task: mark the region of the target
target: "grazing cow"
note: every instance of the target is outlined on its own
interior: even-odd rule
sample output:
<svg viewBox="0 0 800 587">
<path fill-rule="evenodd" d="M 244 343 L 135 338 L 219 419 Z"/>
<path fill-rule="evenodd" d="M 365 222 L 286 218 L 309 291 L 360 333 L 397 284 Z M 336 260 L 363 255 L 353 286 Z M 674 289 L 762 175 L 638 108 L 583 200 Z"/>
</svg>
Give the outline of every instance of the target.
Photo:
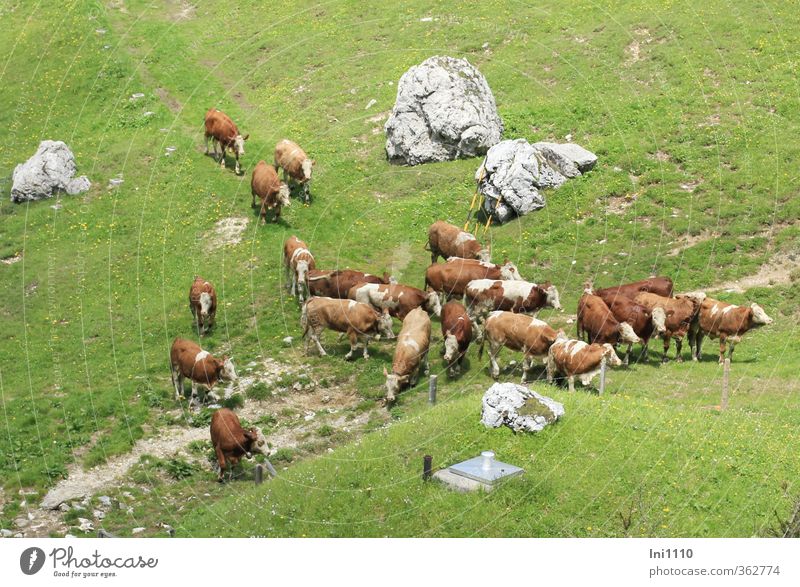
<svg viewBox="0 0 800 587">
<path fill-rule="evenodd" d="M 170 360 L 172 380 L 176 395 L 176 399 L 180 400 L 183 395 L 183 378 L 188 378 L 191 382 L 191 406 L 198 402 L 198 384 L 207 387 L 207 396 L 214 401 L 218 401 L 219 397 L 212 390 L 219 380 L 236 381 L 238 378 L 231 358 L 225 357 L 217 359 L 194 342 L 180 338 L 176 338 L 171 346 Z"/>
<path fill-rule="evenodd" d="M 196 321 L 198 332 L 201 335 L 207 332 L 214 323 L 217 304 L 217 297 L 213 284 L 196 275 L 190 288 L 189 297 L 189 305 L 193 316 Z"/>
<path fill-rule="evenodd" d="M 653 334 L 661 335 L 666 331 L 665 323 L 666 315 L 662 308 L 649 309 L 620 294 L 598 294 L 597 295 L 604 301 L 618 322 L 630 324 L 635 334 L 641 339 L 644 357 L 647 355 L 649 341 Z M 628 366 L 633 344 L 629 342 L 623 363 Z"/>
<path fill-rule="evenodd" d="M 251 179 L 251 192 L 252 198 L 251 207 L 255 206 L 255 199 L 257 195 L 261 203 L 260 210 L 260 216 L 266 225 L 267 210 L 274 210 L 274 222 L 278 223 L 281 212 L 281 206 L 290 206 L 290 193 L 287 184 L 280 181 L 274 167 L 261 160 L 254 168 Z"/>
<path fill-rule="evenodd" d="M 348 293 L 348 297 L 359 302 L 370 304 L 374 307 L 402 320 L 415 308 L 421 307 L 427 312 L 439 316 L 441 312 L 441 303 L 436 292 L 428 292 L 409 286 L 397 284 L 385 284 L 361 283 L 351 288 Z"/>
<path fill-rule="evenodd" d="M 618 366 L 622 363 L 611 344 L 589 344 L 583 341 L 570 339 L 563 333 L 559 333 L 557 339 L 550 347 L 546 361 L 547 381 L 552 383 L 555 375 L 560 373 L 566 376 L 568 381 L 569 391 L 574 391 L 574 385 L 575 377 L 578 377 L 583 386 L 589 386 L 593 378 L 601 372 L 603 362 L 609 366 Z"/>
<path fill-rule="evenodd" d="M 664 345 L 662 362 L 668 362 L 667 355 L 671 339 L 675 339 L 676 347 L 676 358 L 679 363 L 683 361 L 681 354 L 682 340 L 687 334 L 692 323 L 696 318 L 705 297 L 705 293 L 691 293 L 675 295 L 674 299 L 647 292 L 641 292 L 634 298 L 635 302 L 653 310 L 658 307 L 663 308 L 665 315 L 665 330 L 661 335 Z"/>
<path fill-rule="evenodd" d="M 489 340 L 490 372 L 494 379 L 499 378 L 500 370 L 497 360 L 500 351 L 504 346 L 515 351 L 521 351 L 523 355 L 522 383 L 527 383 L 527 375 L 535 358 L 542 360 L 546 358 L 550 345 L 557 339 L 557 332 L 546 323 L 533 317 L 505 311 L 493 311 L 485 321 L 485 336 L 481 339 L 478 356 L 482 358 L 484 341 Z"/>
<path fill-rule="evenodd" d="M 287 139 L 283 139 L 275 146 L 274 161 L 274 166 L 276 170 L 279 168 L 283 169 L 284 182 L 293 182 L 302 185 L 305 204 L 310 201 L 309 187 L 312 176 L 312 169 L 315 163 L 297 144 Z"/>
<path fill-rule="evenodd" d="M 366 283 L 389 284 L 391 278 L 386 272 L 382 277 L 350 269 L 340 270 L 309 270 L 307 279 L 310 295 L 317 296 L 347 299 L 349 291 L 354 285 Z"/>
<path fill-rule="evenodd" d="M 372 306 L 354 301 L 327 297 L 310 297 L 303 306 L 301 317 L 301 326 L 305 343 L 305 350 L 308 354 L 309 339 L 315 343 L 321 356 L 327 355 L 318 338 L 326 327 L 338 332 L 346 333 L 350 341 L 350 351 L 345 355 L 345 359 L 349 360 L 357 348 L 359 335 L 364 341 L 363 356 L 364 360 L 369 357 L 367 347 L 370 336 L 376 336 L 380 334 L 393 339 L 391 316 L 375 310 Z"/>
<path fill-rule="evenodd" d="M 313 256 L 304 242 L 295 236 L 291 236 L 284 244 L 284 264 L 287 275 L 287 281 L 291 278 L 289 286 L 292 295 L 299 298 L 301 304 L 304 299 L 304 293 L 308 295 L 308 271 L 315 269 L 315 264 Z"/>
<path fill-rule="evenodd" d="M 576 320 L 578 338 L 582 339 L 585 333 L 589 343 L 605 344 L 607 343 L 615 346 L 620 343 L 632 344 L 642 342 L 628 322 L 619 322 L 602 298 L 594 294 L 590 288 L 586 288 L 583 295 L 579 301 Z"/>
<path fill-rule="evenodd" d="M 428 242 L 424 249 L 431 251 L 431 263 L 436 263 L 439 256 L 444 258 L 457 257 L 469 259 L 477 259 L 486 262 L 490 262 L 490 252 L 488 248 L 482 246 L 473 235 L 460 229 L 456 226 L 443 221 L 437 221 L 430 226 L 428 233 Z"/>
<path fill-rule="evenodd" d="M 228 408 L 220 408 L 213 413 L 210 426 L 211 441 L 216 454 L 219 468 L 218 481 L 223 483 L 223 477 L 226 467 L 230 464 L 229 478 L 232 478 L 233 470 L 238 464 L 242 456 L 250 459 L 253 453 L 259 453 L 266 456 L 268 451 L 267 441 L 262 431 L 254 427 L 244 431 L 237 415 Z"/>
<path fill-rule="evenodd" d="M 672 297 L 673 293 L 673 283 L 671 279 L 667 277 L 652 277 L 647 279 L 635 282 L 601 289 L 596 291 L 596 295 L 603 297 L 619 294 L 633 299 L 639 292 L 648 292 L 667 297 Z"/>
<path fill-rule="evenodd" d="M 451 378 L 461 373 L 461 366 L 472 339 L 472 323 L 463 305 L 456 301 L 450 301 L 443 306 L 441 316 L 441 325 L 444 343 L 444 358 L 448 365 L 448 373 Z"/>
<path fill-rule="evenodd" d="M 222 169 L 225 169 L 225 154 L 226 150 L 230 149 L 234 155 L 236 160 L 235 167 L 236 174 L 240 174 L 239 157 L 245 154 L 244 147 L 244 142 L 249 139 L 249 135 L 242 136 L 232 119 L 220 110 L 212 108 L 205 114 L 205 153 L 208 154 L 208 144 L 209 138 L 211 138 L 214 151 L 214 157 L 217 158 L 217 143 L 219 143 L 222 149 L 219 161 Z"/>
<path fill-rule="evenodd" d="M 521 313 L 535 312 L 544 307 L 551 307 L 558 310 L 562 309 L 556 287 L 548 282 L 541 285 L 523 281 L 512 281 L 479 279 L 468 282 L 465 293 L 468 311 L 476 326 L 478 340 L 482 339 L 482 324 L 485 317 L 489 312 L 501 310 Z"/>
<path fill-rule="evenodd" d="M 420 365 L 424 360 L 425 366 L 424 371 L 426 376 L 429 372 L 428 355 L 431 333 L 431 322 L 427 313 L 420 308 L 415 308 L 408 313 L 404 319 L 402 328 L 399 335 L 394 355 L 391 374 L 384 368 L 384 375 L 386 379 L 386 403 L 392 403 L 400 391 L 408 386 L 412 387 L 416 385 L 419 375 Z"/>
<path fill-rule="evenodd" d="M 773 319 L 766 314 L 762 307 L 754 303 L 747 307 L 730 304 L 706 297 L 702 302 L 697 319 L 691 323 L 689 334 L 689 342 L 693 360 L 699 361 L 703 336 L 707 335 L 713 339 L 719 338 L 720 343 L 719 362 L 723 363 L 727 343 L 728 347 L 728 358 L 731 359 L 736 344 L 741 341 L 741 338 L 748 330 L 773 323 Z"/>
<path fill-rule="evenodd" d="M 479 279 L 522 281 L 522 277 L 513 263 L 506 261 L 502 266 L 477 260 L 452 257 L 443 264 L 434 263 L 426 269 L 425 283 L 426 287 L 442 294 L 447 298 L 456 297 L 463 297 L 467 284 L 471 281 Z"/>
</svg>

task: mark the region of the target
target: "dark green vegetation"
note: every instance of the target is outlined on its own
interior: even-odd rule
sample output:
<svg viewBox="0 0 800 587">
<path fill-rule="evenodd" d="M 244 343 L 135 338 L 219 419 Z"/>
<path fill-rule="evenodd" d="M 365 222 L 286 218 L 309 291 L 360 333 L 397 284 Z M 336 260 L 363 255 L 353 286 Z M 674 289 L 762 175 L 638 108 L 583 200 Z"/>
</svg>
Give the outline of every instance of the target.
<svg viewBox="0 0 800 587">
<path fill-rule="evenodd" d="M 216 328 L 202 344 L 245 365 L 261 356 L 309 363 L 319 379 L 351 378 L 366 403 L 381 397 L 382 369 L 391 359 L 392 346 L 379 342 L 368 362 L 343 363 L 341 343 L 334 357 L 308 359 L 279 341 L 299 334 L 297 305 L 281 287 L 281 243 L 293 232 L 308 242 L 320 266 L 392 271 L 401 282 L 419 286 L 429 257 L 422 249 L 426 227 L 437 218 L 462 223 L 471 197 L 476 159 L 404 169 L 386 164 L 381 129 L 403 71 L 435 53 L 466 57 L 482 71 L 493 90 L 509 137 L 562 140 L 568 134 L 601 157 L 597 169 L 550 194 L 545 210 L 489 232 L 496 261 L 509 256 L 529 279 L 554 281 L 566 308 L 573 308 L 586 278 L 605 285 L 657 273 L 671 275 L 680 290 L 696 289 L 754 274 L 772 259 L 790 259 L 800 244 L 800 200 L 796 196 L 797 128 L 800 115 L 795 49 L 800 33 L 797 11 L 782 1 L 751 5 L 641 2 L 452 3 L 431 9 L 423 1 L 384 5 L 347 0 L 328 3 L 203 2 L 195 12 L 178 2 L 79 0 L 31 5 L 13 0 L 0 3 L 0 123 L 6 133 L 0 149 L 0 259 L 22 254 L 20 262 L 0 266 L 0 478 L 10 501 L 20 488 L 42 492 L 65 475 L 70 462 L 91 466 L 128 451 L 138 438 L 159 435 L 174 408 L 166 357 L 173 337 L 192 335 L 186 292 L 196 272 L 215 283 L 221 299 Z M 795 285 L 762 283 L 745 294 L 719 294 L 728 301 L 760 300 L 777 325 L 748 335 L 734 355 L 732 407 L 718 415 L 720 372 L 708 341 L 704 363 L 660 366 L 654 361 L 611 374 L 606 397 L 535 386 L 567 405 L 566 419 L 534 438 L 483 429 L 477 422 L 481 394 L 490 381 L 473 350 L 466 375 L 452 383 L 441 373 L 440 405 L 429 410 L 421 387 L 402 396 L 391 427 L 317 458 L 290 465 L 281 478 L 255 490 L 242 481 L 216 488 L 211 471 L 169 460 L 136 478 L 144 484 L 158 481 L 157 497 L 209 494 L 170 512 L 143 496 L 137 516 L 164 515 L 183 535 L 753 535 L 790 516 L 800 465 L 796 268 Z M 259 227 L 250 208 L 249 171 L 284 136 L 300 143 L 317 161 L 311 208 L 295 200 L 278 226 Z M 19 206 L 8 203 L 11 171 L 46 138 L 66 140 L 94 188 L 83 196 Z M 430 453 L 441 466 L 489 447 L 529 472 L 489 496 L 460 496 L 417 482 L 422 454 Z M 220 169 L 202 153 L 202 116 L 211 105 L 225 109 L 250 136 L 240 178 Z M 251 219 L 239 244 L 212 246 L 214 224 L 231 216 Z M 278 455 L 282 467 L 297 460 L 289 447 Z M 9 502 L 0 517 L 4 525 L 19 509 Z M 123 529 L 131 520 L 119 514 L 107 520 Z M 329 426 L 316 440 L 334 440 L 338 432 Z M 561 326 L 564 319 L 543 311 L 541 317 Z M 109 179 L 120 176 L 125 182 L 109 190 Z"/>
</svg>

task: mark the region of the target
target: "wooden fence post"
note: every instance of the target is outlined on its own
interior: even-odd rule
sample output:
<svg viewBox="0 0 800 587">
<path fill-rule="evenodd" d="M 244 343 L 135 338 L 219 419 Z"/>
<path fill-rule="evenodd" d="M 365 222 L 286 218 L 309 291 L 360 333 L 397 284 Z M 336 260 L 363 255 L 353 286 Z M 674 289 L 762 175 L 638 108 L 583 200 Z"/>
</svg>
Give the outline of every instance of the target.
<svg viewBox="0 0 800 587">
<path fill-rule="evenodd" d="M 436 403 L 437 387 L 437 375 L 430 375 L 429 382 L 429 402 L 432 406 Z"/>
<path fill-rule="evenodd" d="M 427 481 L 431 479 L 432 473 L 432 456 L 426 454 L 423 459 L 423 481 Z"/>
<path fill-rule="evenodd" d="M 256 485 L 260 485 L 263 481 L 263 478 L 264 468 L 262 464 L 257 464 L 255 468 L 255 473 L 254 477 L 255 483 Z"/>
</svg>

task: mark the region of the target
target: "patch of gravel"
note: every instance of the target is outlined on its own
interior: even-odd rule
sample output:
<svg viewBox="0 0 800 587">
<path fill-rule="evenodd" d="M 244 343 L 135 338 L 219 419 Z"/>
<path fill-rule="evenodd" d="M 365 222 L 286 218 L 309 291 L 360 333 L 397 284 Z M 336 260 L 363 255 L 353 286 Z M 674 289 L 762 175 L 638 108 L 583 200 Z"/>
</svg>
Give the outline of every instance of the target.
<svg viewBox="0 0 800 587">
<path fill-rule="evenodd" d="M 791 273 L 800 267 L 800 255 L 793 253 L 778 253 L 769 262 L 763 265 L 756 274 L 744 277 L 740 279 L 727 282 L 710 287 L 708 291 L 721 291 L 743 293 L 747 290 L 756 287 L 766 287 L 791 283 Z"/>
</svg>

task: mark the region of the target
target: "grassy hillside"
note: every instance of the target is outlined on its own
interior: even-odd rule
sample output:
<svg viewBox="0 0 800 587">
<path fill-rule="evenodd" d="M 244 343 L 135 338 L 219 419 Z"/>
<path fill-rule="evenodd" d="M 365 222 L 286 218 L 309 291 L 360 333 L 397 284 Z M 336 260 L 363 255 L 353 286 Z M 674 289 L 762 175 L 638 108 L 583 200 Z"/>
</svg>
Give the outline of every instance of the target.
<svg viewBox="0 0 800 587">
<path fill-rule="evenodd" d="M 367 403 L 382 396 L 382 373 L 393 347 L 381 342 L 368 363 L 302 357 L 302 348 L 282 346 L 283 337 L 299 335 L 297 303 L 281 289 L 281 243 L 291 233 L 307 240 L 321 268 L 345 267 L 392 272 L 403 282 L 419 286 L 429 256 L 422 250 L 426 227 L 437 218 L 463 223 L 471 197 L 477 159 L 409 168 L 386 164 L 382 129 L 403 71 L 435 53 L 466 57 L 488 78 L 509 137 L 562 140 L 568 135 L 600 156 L 597 169 L 551 193 L 544 210 L 488 232 L 495 258 L 515 260 L 525 278 L 554 281 L 566 308 L 573 308 L 586 278 L 607 285 L 656 273 L 671 275 L 681 290 L 704 288 L 777 267 L 780 271 L 745 293 L 719 293 L 726 301 L 761 301 L 777 325 L 748 336 L 735 353 L 733 376 L 737 392 L 724 416 L 707 409 L 718 402 L 719 372 L 708 342 L 703 364 L 657 366 L 655 360 L 613 374 L 605 398 L 541 388 L 567 405 L 566 421 L 532 439 L 478 427 L 480 394 L 491 381 L 472 350 L 470 370 L 457 382 L 442 381 L 442 404 L 429 411 L 419 391 L 409 392 L 392 413 L 395 424 L 352 445 L 290 467 L 281 479 L 256 492 L 238 482 L 214 490 L 213 499 L 195 500 L 193 518 L 171 510 L 171 522 L 189 535 L 246 534 L 622 535 L 618 512 L 636 508 L 634 534 L 749 535 L 763 530 L 775 510 L 784 511 L 798 490 L 797 325 L 796 251 L 800 242 L 800 200 L 796 196 L 798 93 L 795 47 L 800 29 L 796 11 L 781 1 L 758 5 L 633 2 L 443 3 L 404 2 L 391 7 L 361 2 L 209 3 L 75 0 L 59 3 L 0 2 L 0 93 L 6 138 L 0 148 L 0 258 L 20 260 L 0 266 L 0 479 L 9 497 L 0 518 L 4 527 L 21 511 L 17 491 L 44 492 L 75 464 L 90 467 L 129 451 L 136 441 L 185 424 L 171 395 L 166 355 L 173 337 L 192 335 L 186 293 L 196 272 L 215 283 L 222 299 L 216 329 L 202 344 L 245 365 L 264 358 L 310 365 L 316 380 L 349 381 Z M 317 161 L 310 208 L 295 200 L 279 226 L 258 227 L 249 205 L 249 170 L 284 136 L 298 141 Z M 94 187 L 82 196 L 22 205 L 9 203 L 10 173 L 46 138 L 67 141 Z M 455 496 L 417 482 L 419 455 L 429 451 L 441 465 L 489 446 L 530 473 L 490 496 Z M 202 151 L 202 115 L 212 105 L 227 111 L 248 134 L 243 178 L 219 169 Z M 206 469 L 157 490 L 157 496 L 209 490 L 214 476 Z M 250 219 L 238 245 L 215 242 L 214 224 L 231 216 Z M 158 509 L 143 495 L 140 516 Z M 544 311 L 540 317 L 564 325 L 564 318 Z"/>
</svg>

